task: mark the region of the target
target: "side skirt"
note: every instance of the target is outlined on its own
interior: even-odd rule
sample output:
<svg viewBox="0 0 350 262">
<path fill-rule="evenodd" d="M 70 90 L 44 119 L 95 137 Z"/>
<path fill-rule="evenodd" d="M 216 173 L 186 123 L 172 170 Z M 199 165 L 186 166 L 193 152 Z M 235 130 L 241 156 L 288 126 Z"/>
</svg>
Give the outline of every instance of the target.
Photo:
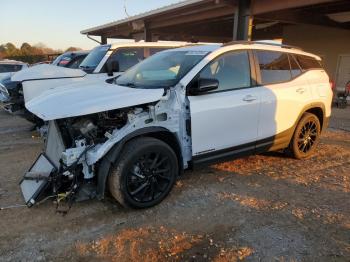
<svg viewBox="0 0 350 262">
<path fill-rule="evenodd" d="M 278 150 L 286 148 L 289 144 L 294 132 L 294 127 L 293 127 L 275 136 L 270 137 L 254 142 L 232 147 L 230 148 L 215 151 L 195 156 L 192 159 L 194 167 L 197 166 L 227 161 L 246 156 L 265 152 Z"/>
</svg>

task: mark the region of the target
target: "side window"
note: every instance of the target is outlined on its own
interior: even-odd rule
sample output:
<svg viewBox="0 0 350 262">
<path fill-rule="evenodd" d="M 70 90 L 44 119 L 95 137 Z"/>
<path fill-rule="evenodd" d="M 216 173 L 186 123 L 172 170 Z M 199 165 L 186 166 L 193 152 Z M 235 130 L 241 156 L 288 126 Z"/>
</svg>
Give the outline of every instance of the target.
<svg viewBox="0 0 350 262">
<path fill-rule="evenodd" d="M 308 56 L 302 55 L 296 55 L 296 58 L 299 64 L 303 70 L 316 69 L 322 69 L 322 65 L 321 65 L 320 61 L 318 61 L 314 58 Z"/>
<path fill-rule="evenodd" d="M 291 74 L 289 61 L 287 53 L 272 51 L 268 51 L 256 50 L 256 52 L 259 64 L 262 84 L 271 84 L 283 82 L 291 80 Z"/>
<path fill-rule="evenodd" d="M 108 60 L 109 61 L 118 61 L 120 70 L 122 72 L 126 71 L 128 69 L 133 66 L 137 64 L 144 59 L 144 49 L 143 47 L 141 48 L 121 48 L 116 50 L 111 56 Z M 106 73 L 106 68 L 104 70 Z"/>
<path fill-rule="evenodd" d="M 69 65 L 68 67 L 74 69 L 80 68 L 79 67 L 80 65 L 85 58 L 87 56 L 81 55 L 83 56 L 79 56 L 74 59 Z"/>
<path fill-rule="evenodd" d="M 295 56 L 291 54 L 288 55 L 289 57 L 291 69 L 291 73 L 293 78 L 299 76 L 302 72 L 302 71 L 299 65 L 296 61 Z"/>
<path fill-rule="evenodd" d="M 219 88 L 212 92 L 243 88 L 251 86 L 251 74 L 249 60 L 248 51 L 237 51 L 235 52 L 225 54 L 214 60 L 210 63 L 203 69 L 199 75 L 200 78 L 213 79 L 217 79 L 219 82 Z"/>
</svg>

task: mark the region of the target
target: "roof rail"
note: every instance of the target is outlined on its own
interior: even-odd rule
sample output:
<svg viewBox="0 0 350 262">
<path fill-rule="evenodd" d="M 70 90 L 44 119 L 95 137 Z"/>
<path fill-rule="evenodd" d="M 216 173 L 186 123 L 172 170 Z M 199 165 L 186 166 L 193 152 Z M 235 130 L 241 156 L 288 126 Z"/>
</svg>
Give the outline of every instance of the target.
<svg viewBox="0 0 350 262">
<path fill-rule="evenodd" d="M 234 41 L 228 42 L 222 45 L 225 46 L 239 44 L 245 44 L 250 45 L 255 44 L 268 45 L 282 47 L 280 48 L 295 49 L 302 50 L 302 48 L 290 45 L 280 44 L 280 43 L 268 40 L 258 41 L 246 41 L 242 40 L 244 41 Z"/>
</svg>

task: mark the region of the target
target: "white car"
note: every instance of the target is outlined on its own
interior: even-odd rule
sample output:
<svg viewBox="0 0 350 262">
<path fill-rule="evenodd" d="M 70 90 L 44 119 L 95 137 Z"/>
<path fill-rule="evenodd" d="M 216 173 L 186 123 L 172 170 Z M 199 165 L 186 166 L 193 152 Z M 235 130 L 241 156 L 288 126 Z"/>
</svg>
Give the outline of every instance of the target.
<svg viewBox="0 0 350 262">
<path fill-rule="evenodd" d="M 332 93 L 328 76 L 322 67 L 320 57 L 295 48 L 255 42 L 235 42 L 225 45 L 208 45 L 188 47 L 163 51 L 145 60 L 126 72 L 112 83 L 102 83 L 86 85 L 77 84 L 54 90 L 27 103 L 27 109 L 50 124 L 45 151 L 38 159 L 23 179 L 21 186 L 26 203 L 30 206 L 36 203 L 39 189 L 49 186 L 54 189 L 54 194 L 65 192 L 66 199 L 81 198 L 82 192 L 90 192 L 84 197 L 103 199 L 107 187 L 114 198 L 123 205 L 138 208 L 150 207 L 162 201 L 172 189 L 177 177 L 184 170 L 202 164 L 266 151 L 287 149 L 298 159 L 308 157 L 315 152 L 322 131 L 326 128 L 331 112 Z"/>
<path fill-rule="evenodd" d="M 21 70 L 28 68 L 28 64 L 19 61 L 4 59 L 6 60 L 0 60 L 0 79 L 1 79 Z"/>
<path fill-rule="evenodd" d="M 80 69 L 75 69 L 59 67 L 51 65 L 39 65 L 14 75 L 11 80 L 21 82 L 26 81 L 23 86 L 24 101 L 28 102 L 35 97 L 39 96 L 50 89 L 79 82 L 86 82 L 81 84 L 87 84 L 93 81 L 104 81 L 109 78 L 115 77 L 121 74 L 128 69 L 148 57 L 156 53 L 170 48 L 174 48 L 186 45 L 184 42 L 142 42 L 130 43 L 119 43 L 103 45 L 95 47 L 80 64 Z M 37 80 L 33 81 L 28 82 L 28 80 Z"/>
<path fill-rule="evenodd" d="M 10 94 L 6 87 L 5 86 L 4 81 L 7 81 L 11 76 L 17 72 L 22 70 L 28 68 L 28 64 L 18 61 L 5 59 L 0 61 L 0 102 L 5 102 L 9 99 L 10 95 Z"/>
</svg>

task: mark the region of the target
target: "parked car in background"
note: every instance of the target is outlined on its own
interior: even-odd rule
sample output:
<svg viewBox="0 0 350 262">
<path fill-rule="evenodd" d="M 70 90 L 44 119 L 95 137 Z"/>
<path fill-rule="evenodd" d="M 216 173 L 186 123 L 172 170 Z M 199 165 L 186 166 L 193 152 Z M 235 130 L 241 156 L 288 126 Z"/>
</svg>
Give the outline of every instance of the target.
<svg viewBox="0 0 350 262">
<path fill-rule="evenodd" d="M 7 98 L 2 99 L 4 109 L 9 112 L 18 114 L 38 126 L 43 125 L 43 121 L 32 114 L 25 109 L 22 85 L 19 81 L 12 81 L 10 77 L 14 74 L 9 74 L 0 81 L 0 95 Z M 89 51 L 73 51 L 71 52 L 67 52 L 59 56 L 54 60 L 52 64 L 56 66 L 74 69 L 79 68 L 80 63 L 84 60 L 87 55 L 88 55 Z M 48 61 L 45 61 L 32 65 L 32 68 L 40 65 L 44 65 L 48 64 Z"/>
<path fill-rule="evenodd" d="M 124 206 L 139 208 L 151 207 L 162 201 L 172 189 L 178 175 L 184 170 L 198 165 L 266 151 L 286 150 L 297 159 L 306 158 L 315 153 L 321 132 L 326 128 L 331 112 L 332 92 L 327 74 L 322 67 L 320 57 L 292 47 L 256 42 L 236 42 L 223 45 L 209 45 L 186 47 L 160 52 L 136 65 L 112 82 L 99 81 L 87 83 L 81 82 L 50 90 L 26 103 L 28 110 L 49 123 L 49 128 L 45 152 L 40 155 L 20 184 L 27 206 L 35 204 L 42 189 L 52 188 L 52 193 L 67 199 L 79 198 L 83 195 L 88 199 L 95 197 L 103 199 L 107 187 L 113 197 Z"/>
<path fill-rule="evenodd" d="M 28 65 L 29 64 L 18 61 L 5 59 L 6 60 L 0 60 L 0 81 L 3 77 L 4 78 L 26 68 L 28 68 Z"/>
<path fill-rule="evenodd" d="M 83 81 L 87 85 L 94 81 L 98 81 L 103 82 L 109 78 L 115 77 L 121 74 L 128 69 L 148 57 L 156 53 L 168 49 L 187 45 L 183 42 L 138 42 L 136 43 L 120 43 L 104 45 L 99 46 L 93 49 L 80 65 L 80 70 L 72 70 L 65 68 L 58 68 L 51 65 L 43 65 L 29 69 L 12 77 L 13 81 L 23 81 L 27 79 L 39 79 L 36 81 L 25 82 L 23 89 L 24 98 L 26 103 L 35 97 L 39 96 L 47 90 Z"/>
<path fill-rule="evenodd" d="M 45 60 L 47 61 L 43 61 L 32 64 L 31 66 L 34 66 L 44 64 L 51 64 L 52 62 L 53 61 Z"/>
<path fill-rule="evenodd" d="M 54 65 L 62 67 L 75 69 L 79 68 L 80 65 L 87 56 L 89 53 L 89 51 L 69 51 L 71 52 L 67 52 L 57 57 L 52 63 L 52 65 Z"/>
<path fill-rule="evenodd" d="M 84 70 L 85 72 L 93 74 L 103 74 L 108 73 L 117 75 L 124 72 L 130 68 L 143 60 L 148 57 L 154 54 L 167 49 L 172 48 L 179 47 L 187 44 L 183 42 L 138 42 L 136 43 L 119 43 L 103 45 L 97 47 L 92 50 L 85 60 L 81 63 L 80 68 Z M 108 65 L 111 65 L 110 71 L 108 71 Z"/>
<path fill-rule="evenodd" d="M 12 89 L 17 87 L 17 83 L 11 83 L 10 79 L 13 74 L 21 70 L 28 68 L 28 64 L 18 61 L 5 59 L 0 61 L 0 102 L 4 103 L 8 101 L 12 95 Z"/>
</svg>

